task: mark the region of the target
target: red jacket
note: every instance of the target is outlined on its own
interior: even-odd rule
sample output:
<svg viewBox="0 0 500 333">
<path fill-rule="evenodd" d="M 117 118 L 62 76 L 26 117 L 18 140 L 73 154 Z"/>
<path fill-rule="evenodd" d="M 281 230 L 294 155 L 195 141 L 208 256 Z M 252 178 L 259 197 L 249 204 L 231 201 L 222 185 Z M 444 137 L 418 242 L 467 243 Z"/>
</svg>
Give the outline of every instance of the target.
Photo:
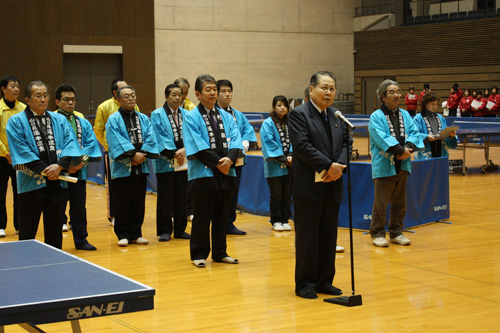
<svg viewBox="0 0 500 333">
<path fill-rule="evenodd" d="M 470 96 L 465 97 L 464 95 L 460 101 L 459 106 L 462 114 L 465 114 L 472 113 L 471 102 L 472 104 L 473 98 L 473 97 L 469 95 Z"/>
<path fill-rule="evenodd" d="M 476 98 L 473 99 L 477 101 L 478 101 L 483 104 L 477 109 L 478 110 L 473 109 L 474 116 L 477 117 L 483 117 L 484 115 L 484 111 L 486 103 L 486 99 L 484 97 L 480 99 Z"/>
<path fill-rule="evenodd" d="M 408 93 L 405 98 L 405 102 L 407 109 L 407 111 L 415 111 L 417 110 L 417 106 L 418 98 L 416 94 L 412 95 L 415 97 L 412 99 L 408 98 L 410 94 Z"/>
<path fill-rule="evenodd" d="M 426 91 L 424 90 L 420 93 L 420 97 L 419 95 L 418 101 L 421 101 L 423 97 L 426 93 Z M 430 89 L 429 91 L 431 91 Z"/>
<path fill-rule="evenodd" d="M 487 102 L 492 102 L 496 104 L 489 110 L 485 108 L 485 114 L 497 114 L 499 113 L 500 103 L 500 95 L 498 94 L 493 95 L 493 94 L 488 97 Z"/>
<path fill-rule="evenodd" d="M 459 88 L 457 92 L 453 93 L 450 93 L 450 95 L 447 101 L 447 105 L 449 109 L 457 109 L 458 106 L 463 94 L 462 90 Z"/>
</svg>

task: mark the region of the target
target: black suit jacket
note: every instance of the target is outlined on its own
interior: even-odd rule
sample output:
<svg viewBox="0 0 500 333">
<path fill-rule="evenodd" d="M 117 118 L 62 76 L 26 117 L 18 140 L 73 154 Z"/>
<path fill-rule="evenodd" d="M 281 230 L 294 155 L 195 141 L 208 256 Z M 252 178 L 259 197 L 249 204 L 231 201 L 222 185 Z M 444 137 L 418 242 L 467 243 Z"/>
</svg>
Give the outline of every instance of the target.
<svg viewBox="0 0 500 333">
<path fill-rule="evenodd" d="M 294 197 L 317 201 L 324 200 L 330 192 L 339 204 L 343 196 L 343 187 L 342 178 L 336 181 L 327 183 L 319 182 L 315 183 L 315 173 L 323 171 L 327 167 L 333 162 L 341 163 L 345 165 L 347 162 L 347 150 L 351 151 L 352 143 L 351 139 L 345 140 L 346 127 L 342 121 L 336 118 L 334 114 L 337 110 L 332 107 L 327 108 L 328 124 L 330 125 L 332 137 L 332 142 L 330 143 L 325 127 L 321 119 L 321 115 L 310 101 L 297 107 L 290 112 L 289 123 L 290 138 L 292 143 L 293 153 L 292 170 L 292 192 Z"/>
</svg>

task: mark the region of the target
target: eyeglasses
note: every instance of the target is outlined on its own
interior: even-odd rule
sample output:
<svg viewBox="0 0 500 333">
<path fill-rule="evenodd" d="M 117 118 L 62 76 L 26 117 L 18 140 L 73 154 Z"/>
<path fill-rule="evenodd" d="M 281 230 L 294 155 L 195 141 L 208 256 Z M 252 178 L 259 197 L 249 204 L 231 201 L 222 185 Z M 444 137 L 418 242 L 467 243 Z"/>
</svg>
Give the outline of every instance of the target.
<svg viewBox="0 0 500 333">
<path fill-rule="evenodd" d="M 333 93 L 336 92 L 336 88 L 334 87 L 322 86 L 316 85 L 316 87 L 318 87 L 326 93 L 327 92 Z"/>
<path fill-rule="evenodd" d="M 128 99 L 126 100 L 131 99 L 136 99 L 136 95 L 134 94 L 126 94 L 120 97 L 124 98 L 122 99 Z"/>
<path fill-rule="evenodd" d="M 77 101 L 77 99 L 75 98 L 62 98 L 62 101 L 67 102 L 65 103 L 73 102 L 73 103 Z"/>
<path fill-rule="evenodd" d="M 46 94 L 36 94 L 31 96 L 33 97 L 33 98 L 41 100 L 44 99 L 48 99 L 46 100 L 50 99 L 50 95 Z"/>
<path fill-rule="evenodd" d="M 395 90 L 397 91 L 391 90 L 387 92 L 387 95 L 392 95 L 390 96 L 397 95 L 402 95 L 402 94 L 401 90 Z"/>
</svg>

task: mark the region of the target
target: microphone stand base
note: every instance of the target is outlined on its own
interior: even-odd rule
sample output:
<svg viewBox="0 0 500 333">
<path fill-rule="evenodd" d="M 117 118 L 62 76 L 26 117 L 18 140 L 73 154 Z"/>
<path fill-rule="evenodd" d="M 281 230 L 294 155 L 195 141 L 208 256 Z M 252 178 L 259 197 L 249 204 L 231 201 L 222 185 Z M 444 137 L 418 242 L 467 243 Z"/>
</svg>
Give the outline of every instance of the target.
<svg viewBox="0 0 500 333">
<path fill-rule="evenodd" d="M 350 296 L 345 296 L 332 298 L 324 299 L 324 302 L 327 302 L 340 305 L 349 307 L 358 306 L 362 305 L 362 296 L 360 295 L 354 295 Z"/>
</svg>

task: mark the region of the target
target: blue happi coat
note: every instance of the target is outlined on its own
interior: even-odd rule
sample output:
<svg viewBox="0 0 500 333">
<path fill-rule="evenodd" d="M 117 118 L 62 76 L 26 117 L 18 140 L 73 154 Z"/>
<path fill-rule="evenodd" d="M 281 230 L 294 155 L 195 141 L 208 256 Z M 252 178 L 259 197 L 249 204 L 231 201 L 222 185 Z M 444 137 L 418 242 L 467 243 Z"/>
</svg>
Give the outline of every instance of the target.
<svg viewBox="0 0 500 333">
<path fill-rule="evenodd" d="M 189 157 L 199 152 L 210 148 L 210 144 L 208 130 L 203 118 L 197 106 L 196 108 L 186 113 L 185 116 L 182 129 L 186 154 L 188 158 L 188 180 L 192 180 L 207 177 L 213 177 L 213 170 L 198 160 L 191 160 Z M 218 109 L 222 119 L 228 144 L 228 151 L 231 149 L 243 149 L 241 137 L 237 126 L 232 116 L 221 109 Z M 232 167 L 227 176 L 236 177 L 236 172 Z"/>
<path fill-rule="evenodd" d="M 40 189 L 46 187 L 46 177 L 39 174 L 28 168 L 27 164 L 41 159 L 32 130 L 27 117 L 26 112 L 32 112 L 28 107 L 26 110 L 15 115 L 10 118 L 6 128 L 12 162 L 13 167 L 17 170 L 17 185 L 18 193 L 24 193 Z M 71 157 L 74 162 L 72 165 L 81 163 L 82 151 L 78 144 L 77 139 L 71 126 L 64 116 L 58 114 L 53 112 L 45 111 L 51 120 L 56 146 L 56 154 L 58 160 L 63 157 Z M 61 181 L 61 187 L 67 187 L 66 182 Z"/>
<path fill-rule="evenodd" d="M 268 117 L 263 123 L 260 131 L 261 139 L 262 151 L 264 158 L 264 174 L 265 178 L 269 178 L 274 177 L 283 176 L 288 174 L 288 172 L 286 164 L 278 162 L 274 160 L 268 160 L 268 158 L 275 158 L 284 155 L 283 147 L 281 141 L 279 133 L 277 128 L 271 117 Z M 290 145 L 290 152 L 292 151 L 292 147 Z"/>
<path fill-rule="evenodd" d="M 390 133 L 388 122 L 383 111 L 379 109 L 371 114 L 369 123 L 370 147 L 372 158 L 372 179 L 396 175 L 395 160 L 395 155 L 387 152 L 389 148 L 400 143 Z M 419 149 L 423 148 L 424 146 L 417 128 L 407 111 L 399 109 L 402 113 L 405 130 L 405 144 L 409 142 L 412 143 Z M 401 169 L 411 173 L 411 157 L 401 161 Z"/>
<path fill-rule="evenodd" d="M 236 121 L 242 141 L 257 142 L 255 131 L 252 126 L 249 122 L 245 115 L 241 112 L 233 108 L 234 109 L 232 109 L 236 118 Z M 246 161 L 246 155 L 244 158 L 244 166 L 247 162 Z"/>
<path fill-rule="evenodd" d="M 108 146 L 108 152 L 110 157 L 111 171 L 111 178 L 113 179 L 131 176 L 130 175 L 132 166 L 131 164 L 132 158 L 127 158 L 119 160 L 116 160 L 116 158 L 128 151 L 135 150 L 134 146 L 131 142 L 125 123 L 120 112 L 114 112 L 108 119 L 106 126 L 106 134 Z M 143 142 L 141 150 L 150 154 L 159 154 L 158 147 L 153 129 L 148 117 L 142 113 L 136 112 L 136 113 L 140 120 Z M 141 165 L 143 174 L 149 174 L 149 169 L 147 159 Z"/>
<path fill-rule="evenodd" d="M 415 116 L 413 120 L 417 128 L 420 133 L 420 136 L 425 145 L 425 149 L 421 151 L 416 152 L 415 157 L 418 160 L 428 159 L 432 158 L 432 154 L 431 150 L 430 141 L 425 142 L 424 140 L 427 139 L 428 135 L 429 135 L 426 123 L 421 114 L 420 113 Z M 442 140 L 441 151 L 441 157 L 449 157 L 448 149 L 452 149 L 456 148 L 457 144 L 457 138 L 456 136 L 452 138 L 448 137 L 444 140 Z M 441 129 L 443 129 L 447 126 L 445 118 L 441 114 L 437 114 L 438 119 L 441 124 Z"/>
<path fill-rule="evenodd" d="M 162 107 L 153 111 L 151 115 L 151 120 L 153 128 L 155 132 L 158 145 L 159 152 L 166 150 L 177 150 L 175 143 L 173 129 L 164 108 Z M 153 165 L 155 173 L 174 172 L 174 159 L 169 159 L 168 157 L 161 155 L 160 158 L 154 160 Z M 183 120 L 186 112 L 189 112 L 184 109 L 179 108 L 180 113 Z"/>
</svg>

